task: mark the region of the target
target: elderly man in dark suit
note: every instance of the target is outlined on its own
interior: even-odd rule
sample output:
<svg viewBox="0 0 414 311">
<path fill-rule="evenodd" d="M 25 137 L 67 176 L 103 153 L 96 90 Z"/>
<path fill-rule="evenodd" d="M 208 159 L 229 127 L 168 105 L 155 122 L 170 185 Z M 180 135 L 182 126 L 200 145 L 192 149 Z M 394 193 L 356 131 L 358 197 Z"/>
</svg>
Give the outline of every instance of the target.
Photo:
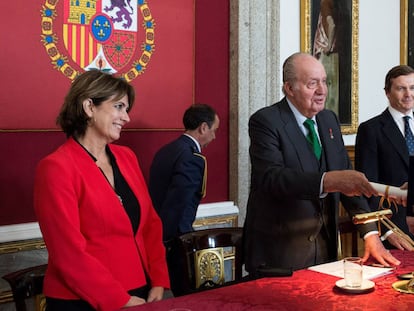
<svg viewBox="0 0 414 311">
<path fill-rule="evenodd" d="M 355 148 L 355 168 L 365 174 L 370 181 L 395 186 L 399 186 L 408 181 L 409 152 L 405 137 L 405 119 L 407 118 L 408 125 L 414 129 L 413 115 L 414 97 L 414 69 L 405 65 L 400 65 L 392 68 L 386 75 L 384 89 L 390 105 L 379 115 L 359 125 Z M 391 205 L 393 213 L 391 220 L 405 233 L 413 238 L 414 227 L 410 233 L 408 224 L 414 225 L 414 218 L 407 215 L 407 208 L 400 205 L 396 206 Z M 400 236 L 392 231 L 383 228 L 382 239 L 386 247 L 392 247 L 400 249 L 413 250 L 412 245 Z M 369 203 L 371 210 L 375 211 L 379 209 L 379 199 L 371 196 Z"/>
<path fill-rule="evenodd" d="M 337 236 L 338 204 L 340 200 L 351 215 L 370 212 L 366 201 L 361 195 L 371 196 L 377 194 L 363 174 L 353 170 L 344 145 L 337 116 L 331 111 L 324 109 L 327 90 L 325 69 L 319 61 L 309 54 L 297 53 L 289 57 L 283 65 L 283 91 L 286 96 L 279 102 L 269 107 L 262 108 L 251 116 L 249 123 L 251 170 L 251 187 L 248 202 L 245 224 L 245 245 L 246 269 L 253 275 L 262 267 L 290 268 L 296 270 L 337 259 Z M 377 234 L 375 224 L 358 225 L 359 230 L 365 241 L 364 261 L 371 255 L 384 265 L 397 265 L 401 263 L 384 248 Z"/>
</svg>

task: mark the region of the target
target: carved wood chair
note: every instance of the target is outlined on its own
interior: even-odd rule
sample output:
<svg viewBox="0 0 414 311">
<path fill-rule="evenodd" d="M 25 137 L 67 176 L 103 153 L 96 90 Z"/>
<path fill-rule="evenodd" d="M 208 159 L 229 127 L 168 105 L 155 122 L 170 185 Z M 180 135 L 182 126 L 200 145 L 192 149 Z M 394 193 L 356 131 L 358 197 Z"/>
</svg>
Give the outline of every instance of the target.
<svg viewBox="0 0 414 311">
<path fill-rule="evenodd" d="M 182 287 L 178 292 L 173 290 L 175 296 L 179 296 L 238 282 L 243 279 L 242 266 L 242 246 L 243 229 L 238 227 L 227 227 L 225 228 L 214 228 L 196 231 L 184 234 L 175 239 L 174 244 L 175 250 L 174 254 L 180 258 L 181 272 L 179 276 Z M 180 269 L 175 269 L 173 273 L 179 273 Z"/>
<path fill-rule="evenodd" d="M 47 263 L 42 265 L 36 266 L 23 269 L 18 271 L 12 272 L 2 277 L 4 279 L 9 283 L 11 288 L 16 309 L 16 311 L 22 311 L 33 310 L 26 305 L 29 299 L 33 299 L 35 307 L 34 308 L 35 311 L 44 311 L 46 306 L 45 302 L 45 298 L 42 293 L 43 291 L 43 281 L 45 273 L 47 267 Z"/>
</svg>

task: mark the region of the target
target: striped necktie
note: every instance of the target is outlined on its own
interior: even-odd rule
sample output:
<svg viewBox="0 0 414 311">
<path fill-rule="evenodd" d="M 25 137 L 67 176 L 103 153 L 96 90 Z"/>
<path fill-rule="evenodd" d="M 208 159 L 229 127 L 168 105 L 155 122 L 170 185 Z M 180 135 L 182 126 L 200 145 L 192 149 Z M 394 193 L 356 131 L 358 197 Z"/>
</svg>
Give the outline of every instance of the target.
<svg viewBox="0 0 414 311">
<path fill-rule="evenodd" d="M 414 136 L 410 128 L 409 122 L 410 116 L 404 116 L 403 119 L 404 119 L 405 131 L 405 137 L 409 155 L 413 155 L 414 153 Z"/>
<path fill-rule="evenodd" d="M 315 129 L 314 122 L 312 119 L 306 119 L 303 124 L 308 130 L 307 140 L 311 145 L 313 149 L 315 155 L 318 160 L 320 160 L 321 155 L 321 151 L 322 149 Z"/>
</svg>

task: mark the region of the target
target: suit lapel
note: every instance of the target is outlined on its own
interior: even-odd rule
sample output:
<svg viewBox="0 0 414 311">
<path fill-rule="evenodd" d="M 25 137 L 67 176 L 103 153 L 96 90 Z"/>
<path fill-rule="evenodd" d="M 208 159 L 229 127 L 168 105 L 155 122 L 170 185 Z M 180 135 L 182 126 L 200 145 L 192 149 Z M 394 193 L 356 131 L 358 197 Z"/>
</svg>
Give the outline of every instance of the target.
<svg viewBox="0 0 414 311">
<path fill-rule="evenodd" d="M 314 155 L 312 150 L 303 133 L 299 127 L 293 113 L 290 108 L 285 98 L 280 104 L 281 119 L 284 123 L 285 134 L 289 139 L 294 147 L 296 151 L 297 156 L 302 166 L 303 171 L 312 171 L 319 170 L 319 162 Z"/>
<path fill-rule="evenodd" d="M 337 139 L 341 139 L 341 137 L 336 137 L 339 136 L 334 134 L 334 129 L 338 126 L 335 124 L 330 124 L 328 119 L 324 117 L 323 113 L 321 113 L 317 115 L 318 130 L 319 135 L 322 145 L 323 149 L 327 152 L 324 154 L 330 154 L 330 153 L 335 147 L 335 140 Z"/>
<path fill-rule="evenodd" d="M 407 152 L 407 148 L 405 140 L 394 120 L 388 110 L 387 108 L 382 114 L 381 124 L 384 135 L 389 140 L 391 144 L 400 156 L 408 168 L 409 163 L 408 162 Z"/>
<path fill-rule="evenodd" d="M 336 164 L 338 153 L 341 153 L 344 147 L 340 126 L 339 121 L 334 113 L 328 110 L 323 110 L 316 115 L 317 120 L 319 136 L 321 141 L 323 153 L 324 153 L 326 162 L 326 169 L 332 169 L 332 167 L 336 167 L 335 162 Z"/>
</svg>

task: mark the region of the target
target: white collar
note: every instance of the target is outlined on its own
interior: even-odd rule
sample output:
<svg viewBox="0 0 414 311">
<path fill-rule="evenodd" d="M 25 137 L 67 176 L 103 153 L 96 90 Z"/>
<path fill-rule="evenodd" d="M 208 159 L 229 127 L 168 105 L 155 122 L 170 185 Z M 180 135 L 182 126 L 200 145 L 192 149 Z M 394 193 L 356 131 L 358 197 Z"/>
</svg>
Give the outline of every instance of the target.
<svg viewBox="0 0 414 311">
<path fill-rule="evenodd" d="M 190 135 L 186 133 L 182 134 L 188 137 L 192 140 L 193 140 L 197 147 L 198 152 L 202 153 L 201 152 L 201 147 L 199 143 L 195 138 Z"/>
<path fill-rule="evenodd" d="M 289 106 L 291 109 L 295 117 L 298 124 L 303 125 L 304 121 L 308 119 L 306 116 L 302 115 L 296 107 L 290 102 L 288 98 L 286 98 L 287 101 Z M 311 119 L 316 123 L 316 116 L 313 116 Z"/>
</svg>

